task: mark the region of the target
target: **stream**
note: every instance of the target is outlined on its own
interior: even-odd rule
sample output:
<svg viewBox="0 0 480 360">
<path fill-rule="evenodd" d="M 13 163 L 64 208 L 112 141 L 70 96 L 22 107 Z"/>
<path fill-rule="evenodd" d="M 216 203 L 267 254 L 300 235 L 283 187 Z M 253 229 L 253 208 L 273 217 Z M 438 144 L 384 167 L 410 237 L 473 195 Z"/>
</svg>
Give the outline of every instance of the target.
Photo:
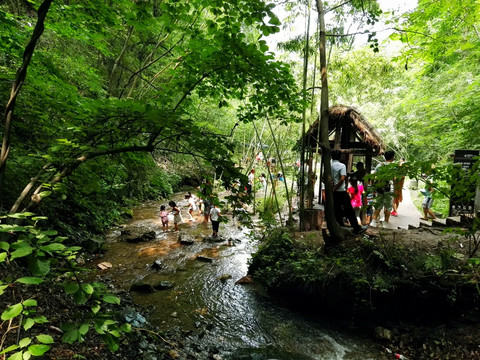
<svg viewBox="0 0 480 360">
<path fill-rule="evenodd" d="M 135 303 L 148 310 L 149 321 L 163 331 L 180 329 L 186 333 L 194 333 L 198 336 L 186 337 L 185 342 L 192 348 L 213 349 L 224 359 L 299 359 L 377 359 L 382 357 L 381 348 L 368 338 L 344 333 L 332 329 L 319 321 L 281 306 L 263 292 L 261 286 L 253 284 L 240 285 L 234 283 L 247 274 L 249 255 L 256 250 L 256 242 L 249 237 L 250 230 L 243 227 L 230 218 L 228 223 L 221 223 L 219 232 L 222 242 L 208 242 L 203 239 L 211 234 L 211 225 L 202 222 L 203 218 L 199 216 L 192 222 L 188 220 L 186 200 L 178 194 L 173 198 L 181 210 L 185 221 L 179 226 L 179 232 L 172 232 L 174 222 L 170 220 L 170 232 L 163 232 L 161 221 L 158 215 L 160 205 L 168 202 L 149 202 L 135 208 L 133 218 L 123 226 L 123 230 L 138 228 L 156 231 L 154 240 L 132 244 L 123 240 L 120 228 L 112 229 L 107 235 L 107 252 L 96 262 L 110 262 L 112 267 L 99 273 L 98 277 L 109 277 L 118 288 L 128 291 L 133 284 L 139 282 L 154 284 L 167 281 L 173 284 L 172 288 L 148 293 L 131 291 Z M 191 245 L 179 244 L 178 237 L 195 240 Z M 226 239 L 232 239 L 229 246 Z M 198 254 L 204 260 L 197 259 Z"/>
</svg>

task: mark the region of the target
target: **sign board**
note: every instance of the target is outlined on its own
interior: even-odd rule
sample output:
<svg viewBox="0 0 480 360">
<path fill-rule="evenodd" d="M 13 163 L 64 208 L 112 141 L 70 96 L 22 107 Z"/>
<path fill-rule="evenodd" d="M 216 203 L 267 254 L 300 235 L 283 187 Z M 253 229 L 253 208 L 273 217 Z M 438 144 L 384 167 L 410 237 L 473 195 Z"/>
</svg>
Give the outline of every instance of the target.
<svg viewBox="0 0 480 360">
<path fill-rule="evenodd" d="M 453 162 L 461 165 L 464 170 L 467 171 L 471 169 L 476 160 L 475 157 L 480 156 L 480 150 L 455 150 Z M 471 214 L 473 215 L 475 212 L 475 197 L 471 197 L 473 198 L 467 203 L 463 203 L 456 201 L 453 197 L 450 201 L 450 216 L 457 216 Z M 471 189 L 473 193 L 477 192 L 475 188 Z"/>
</svg>

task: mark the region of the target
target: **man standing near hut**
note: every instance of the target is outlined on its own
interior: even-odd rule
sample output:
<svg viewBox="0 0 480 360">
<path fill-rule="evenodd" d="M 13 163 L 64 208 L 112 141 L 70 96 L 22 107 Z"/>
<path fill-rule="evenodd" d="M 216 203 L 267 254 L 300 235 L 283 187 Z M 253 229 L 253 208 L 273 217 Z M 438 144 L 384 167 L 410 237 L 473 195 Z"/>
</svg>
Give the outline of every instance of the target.
<svg viewBox="0 0 480 360">
<path fill-rule="evenodd" d="M 366 228 L 361 227 L 358 223 L 355 213 L 352 207 L 350 197 L 347 192 L 346 187 L 346 166 L 339 161 L 341 157 L 341 152 L 338 150 L 333 150 L 331 154 L 332 159 L 332 163 L 331 167 L 332 171 L 333 187 L 333 195 L 335 216 L 336 220 L 340 226 L 344 226 L 343 219 L 344 215 L 347 218 L 353 230 L 354 234 L 360 234 L 365 232 Z"/>
</svg>

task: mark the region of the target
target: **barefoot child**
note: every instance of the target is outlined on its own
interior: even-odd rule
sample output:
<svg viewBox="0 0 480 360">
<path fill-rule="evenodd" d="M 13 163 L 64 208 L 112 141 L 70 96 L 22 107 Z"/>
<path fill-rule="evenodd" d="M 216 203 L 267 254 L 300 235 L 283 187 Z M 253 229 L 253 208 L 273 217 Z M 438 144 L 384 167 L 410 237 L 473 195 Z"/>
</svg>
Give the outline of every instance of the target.
<svg viewBox="0 0 480 360">
<path fill-rule="evenodd" d="M 172 211 L 171 211 L 174 216 L 174 223 L 175 231 L 178 231 L 178 224 L 182 222 L 182 220 L 183 220 L 179 209 L 174 201 L 170 201 L 169 203 L 169 207 L 170 205 L 172 209 Z"/>
<path fill-rule="evenodd" d="M 164 233 L 166 230 L 168 233 L 168 213 L 166 210 L 166 209 L 165 205 L 162 205 L 160 209 L 160 216 L 162 223 Z"/>
</svg>

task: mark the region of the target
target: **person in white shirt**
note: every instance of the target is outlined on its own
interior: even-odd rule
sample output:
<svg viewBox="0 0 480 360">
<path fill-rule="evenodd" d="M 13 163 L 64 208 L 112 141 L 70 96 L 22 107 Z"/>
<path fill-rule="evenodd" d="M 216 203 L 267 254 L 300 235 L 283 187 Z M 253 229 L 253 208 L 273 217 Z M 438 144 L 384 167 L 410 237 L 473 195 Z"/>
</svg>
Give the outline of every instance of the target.
<svg viewBox="0 0 480 360">
<path fill-rule="evenodd" d="M 263 173 L 262 173 L 259 179 L 262 185 L 262 189 L 265 193 L 267 190 L 267 182 L 266 175 Z"/>
<path fill-rule="evenodd" d="M 251 169 L 251 170 L 248 176 L 247 194 L 250 195 L 254 186 L 255 176 L 255 169 Z"/>
<path fill-rule="evenodd" d="M 188 200 L 188 204 L 189 208 L 188 212 L 190 221 L 194 221 L 193 212 L 198 210 L 197 199 L 197 197 L 189 192 L 188 192 L 186 196 L 186 197 Z"/>
<path fill-rule="evenodd" d="M 213 234 L 212 235 L 213 237 L 217 237 L 218 235 L 219 226 L 221 214 L 221 212 L 218 206 L 216 205 L 214 205 L 210 211 L 210 218 L 212 225 Z"/>
</svg>

